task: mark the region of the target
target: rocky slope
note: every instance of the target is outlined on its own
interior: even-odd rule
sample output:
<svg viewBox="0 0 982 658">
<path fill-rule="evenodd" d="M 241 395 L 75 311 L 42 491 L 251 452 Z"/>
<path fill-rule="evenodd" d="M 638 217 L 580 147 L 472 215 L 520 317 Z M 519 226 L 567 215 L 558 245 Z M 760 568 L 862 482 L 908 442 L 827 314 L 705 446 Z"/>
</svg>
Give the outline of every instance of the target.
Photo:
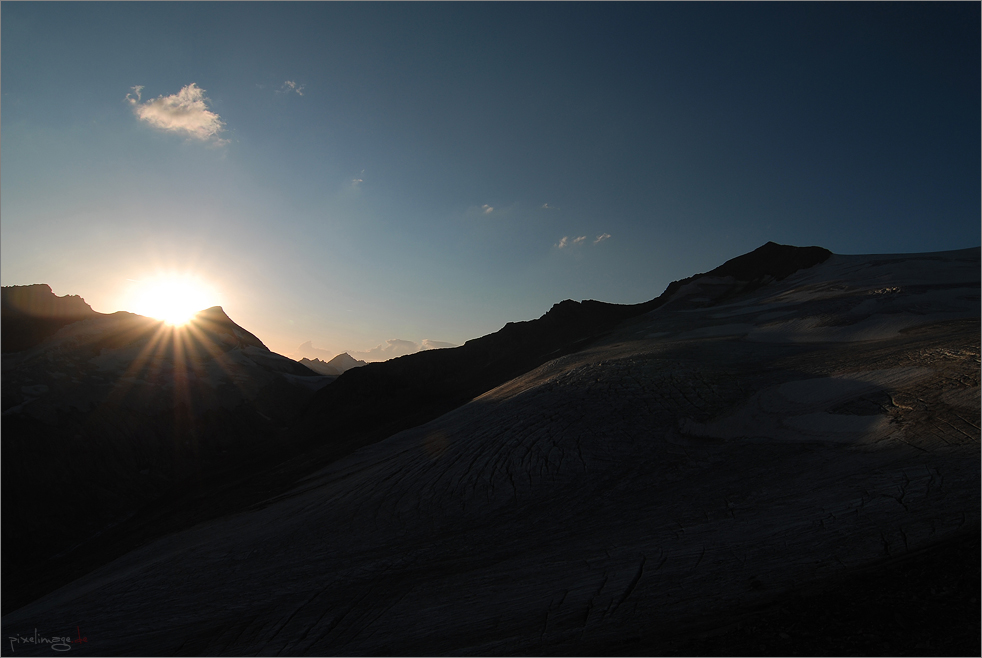
<svg viewBox="0 0 982 658">
<path fill-rule="evenodd" d="M 629 318 L 640 316 L 670 302 L 675 307 L 695 307 L 719 302 L 822 262 L 832 254 L 823 248 L 786 246 L 770 242 L 750 253 L 734 258 L 708 273 L 697 274 L 669 285 L 663 294 L 643 304 L 621 305 L 588 300 L 581 302 L 563 300 L 537 320 L 509 323 L 496 333 L 469 341 L 457 348 L 421 352 L 384 362 L 374 363 L 346 373 L 333 385 L 317 393 L 293 428 L 294 434 L 307 439 L 335 457 L 406 428 L 413 427 L 456 408 L 487 391 L 548 361 L 575 352 L 604 335 Z"/>
<path fill-rule="evenodd" d="M 32 347 L 53 334 L 63 326 L 82 320 L 100 316 L 81 297 L 68 295 L 60 297 L 55 296 L 48 284 L 35 284 L 24 286 L 6 286 L 0 289 L 0 315 L 3 319 L 2 340 L 2 352 L 14 352 Z"/>
<path fill-rule="evenodd" d="M 33 347 L 3 354 L 2 404 L 3 408 L 3 543 L 6 606 L 20 581 L 56 555 L 64 556 L 159 498 L 190 489 L 217 474 L 277 449 L 276 436 L 317 387 L 329 381 L 291 360 L 269 351 L 259 339 L 230 320 L 219 306 L 199 313 L 189 326 L 177 328 L 131 313 L 99 314 L 89 311 L 40 340 L 32 339 Z M 63 313 L 60 301 L 46 309 L 35 303 L 33 323 L 60 322 L 77 316 Z M 14 334 L 26 324 L 19 315 L 3 316 L 3 333 L 12 325 Z"/>
<path fill-rule="evenodd" d="M 233 488 L 200 501 L 214 512 L 194 527 L 159 537 L 3 618 L 3 635 L 28 632 L 44 620 L 84 631 L 91 652 L 199 655 L 256 653 L 373 655 L 625 653 L 628 645 L 650 654 L 677 651 L 692 634 L 726 627 L 741 615 L 781 597 L 931 546 L 979 523 L 980 249 L 935 254 L 823 257 L 806 268 L 777 266 L 786 250 L 766 247 L 774 263 L 761 269 L 759 255 L 673 285 L 642 309 L 592 303 L 559 305 L 546 316 L 456 348 L 351 370 L 313 398 L 295 432 L 329 411 L 343 414 L 344 400 L 363 405 L 352 391 L 368 391 L 384 409 L 410 393 L 399 378 L 409 362 L 437 402 L 413 417 L 365 418 L 379 435 L 403 422 L 408 429 L 376 439 L 368 432 L 321 425 L 296 460 L 268 470 L 263 489 Z M 507 378 L 459 404 L 455 388 L 480 387 Z M 454 370 L 455 351 L 482 367 Z"/>
</svg>

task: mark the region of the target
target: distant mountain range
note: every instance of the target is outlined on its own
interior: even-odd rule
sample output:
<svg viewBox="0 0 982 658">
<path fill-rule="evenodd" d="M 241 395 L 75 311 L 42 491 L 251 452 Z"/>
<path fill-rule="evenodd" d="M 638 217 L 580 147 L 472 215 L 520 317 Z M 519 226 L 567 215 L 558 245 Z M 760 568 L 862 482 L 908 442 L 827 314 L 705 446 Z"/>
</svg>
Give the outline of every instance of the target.
<svg viewBox="0 0 982 658">
<path fill-rule="evenodd" d="M 770 243 L 707 272 L 674 282 L 659 296 L 637 306 L 563 300 L 537 320 L 513 323 L 462 345 L 365 365 L 346 355 L 297 363 L 273 353 L 216 307 L 202 313 L 186 335 L 130 313 L 95 314 L 78 298 L 53 298 L 50 289 L 3 291 L 3 633 L 28 633 L 41 620 L 76 620 L 103 654 L 191 654 L 386 655 L 677 654 L 692 651 L 763 610 L 794 610 L 806 593 L 846 582 L 842 600 L 869 600 L 864 609 L 887 611 L 874 625 L 849 612 L 850 634 L 814 630 L 809 644 L 795 644 L 802 629 L 845 613 L 841 605 L 800 616 L 767 639 L 769 652 L 854 654 L 887 651 L 867 643 L 872 632 L 909 647 L 925 641 L 964 654 L 958 628 L 977 628 L 977 548 L 929 573 L 975 584 L 914 607 L 902 578 L 881 594 L 850 582 L 901 563 L 923 570 L 937 542 L 976 540 L 979 532 L 980 250 L 859 257 Z M 935 634 L 920 623 L 927 614 L 952 628 Z"/>
<path fill-rule="evenodd" d="M 346 353 L 342 353 L 326 362 L 316 358 L 312 360 L 305 357 L 300 359 L 300 363 L 315 372 L 322 375 L 336 377 L 350 369 L 366 365 L 365 361 L 357 360 Z"/>
</svg>

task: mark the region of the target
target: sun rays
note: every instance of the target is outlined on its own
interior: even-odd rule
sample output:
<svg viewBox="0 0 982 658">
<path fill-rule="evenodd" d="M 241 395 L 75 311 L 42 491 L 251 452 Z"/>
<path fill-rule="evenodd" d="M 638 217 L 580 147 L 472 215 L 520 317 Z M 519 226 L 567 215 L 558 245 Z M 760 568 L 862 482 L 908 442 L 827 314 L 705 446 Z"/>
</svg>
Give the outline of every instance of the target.
<svg viewBox="0 0 982 658">
<path fill-rule="evenodd" d="M 249 394 L 240 385 L 239 364 L 227 355 L 231 345 L 224 339 L 214 321 L 206 316 L 192 318 L 183 325 L 172 325 L 162 321 L 145 324 L 146 319 L 126 334 L 144 344 L 117 379 L 113 392 L 107 400 L 109 407 L 123 403 L 128 396 L 140 393 L 141 387 L 133 387 L 139 381 L 169 391 L 170 402 L 174 415 L 185 414 L 185 421 L 193 424 L 201 384 L 208 381 L 205 389 L 213 388 L 218 382 L 226 382 L 244 394 Z M 196 445 L 188 445 L 189 449 L 196 450 Z"/>
</svg>

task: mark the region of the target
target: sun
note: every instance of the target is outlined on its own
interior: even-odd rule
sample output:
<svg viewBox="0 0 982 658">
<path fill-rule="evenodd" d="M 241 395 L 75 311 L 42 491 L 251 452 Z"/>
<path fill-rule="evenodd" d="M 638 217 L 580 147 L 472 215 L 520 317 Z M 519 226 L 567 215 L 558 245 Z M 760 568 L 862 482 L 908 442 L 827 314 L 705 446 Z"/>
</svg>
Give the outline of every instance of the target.
<svg viewBox="0 0 982 658">
<path fill-rule="evenodd" d="M 217 304 L 216 296 L 212 287 L 191 275 L 161 274 L 143 281 L 136 296 L 135 313 L 162 320 L 168 324 L 178 326 L 185 324 L 199 311 Z"/>
</svg>

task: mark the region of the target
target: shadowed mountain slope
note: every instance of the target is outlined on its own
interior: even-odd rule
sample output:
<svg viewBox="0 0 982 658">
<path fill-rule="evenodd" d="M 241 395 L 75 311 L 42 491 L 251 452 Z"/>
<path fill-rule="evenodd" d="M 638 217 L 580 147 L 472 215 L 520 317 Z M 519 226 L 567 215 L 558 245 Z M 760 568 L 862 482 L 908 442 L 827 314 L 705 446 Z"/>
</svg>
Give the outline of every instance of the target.
<svg viewBox="0 0 982 658">
<path fill-rule="evenodd" d="M 72 295 L 56 297 L 48 284 L 34 284 L 23 286 L 7 286 L 0 288 L 0 316 L 2 320 L 2 352 L 12 352 L 33 347 L 65 325 L 100 315 L 91 308 L 81 297 Z"/>
<path fill-rule="evenodd" d="M 578 351 L 626 320 L 651 311 L 679 297 L 679 292 L 703 291 L 704 295 L 676 302 L 687 305 L 716 303 L 755 289 L 768 282 L 779 281 L 797 271 L 825 261 L 832 253 L 820 247 L 795 247 L 769 242 L 756 250 L 730 260 L 714 270 L 671 283 L 659 297 L 637 305 L 620 305 L 588 300 L 578 302 L 567 300 L 557 304 L 537 320 L 509 323 L 496 333 L 469 341 L 457 348 L 422 352 L 348 371 L 332 385 L 319 392 L 311 401 L 302 418 L 296 423 L 294 434 L 327 443 L 322 449 L 341 455 L 368 441 L 426 422 L 463 404 L 479 395 L 554 358 Z"/>
<path fill-rule="evenodd" d="M 28 592 L 16 592 L 20 582 L 30 583 L 30 571 L 62 553 L 66 555 L 156 500 L 181 495 L 207 485 L 215 475 L 280 450 L 275 438 L 317 387 L 330 382 L 296 362 L 269 351 L 257 337 L 235 324 L 219 306 L 199 312 L 188 326 L 176 328 L 132 313 L 90 314 L 76 320 L 80 298 L 75 299 L 72 311 L 29 316 L 68 321 L 48 336 L 25 335 L 33 347 L 3 354 L 2 405 L 3 550 L 5 606 Z M 6 337 L 9 323 L 18 331 L 40 326 L 44 334 L 53 324 L 33 325 L 20 314 L 4 315 L 2 329 Z M 37 290 L 47 286 L 33 286 L 31 299 L 45 298 Z"/>
<path fill-rule="evenodd" d="M 356 368 L 316 394 L 304 413 L 296 415 L 313 390 L 333 380 L 315 376 L 304 366 L 269 352 L 258 338 L 232 322 L 218 306 L 197 314 L 194 331 L 178 342 L 158 322 L 125 312 L 80 324 L 36 351 L 4 356 L 3 423 L 11 440 L 4 443 L 5 475 L 26 485 L 4 499 L 11 530 L 5 537 L 5 564 L 46 564 L 45 559 L 70 545 L 77 548 L 43 571 L 50 575 L 43 586 L 27 577 L 21 587 L 9 584 L 4 605 L 33 598 L 140 542 L 230 512 L 280 491 L 295 479 L 366 444 L 430 420 L 551 359 L 577 351 L 626 320 L 659 307 L 689 283 L 710 281 L 714 294 L 729 294 L 767 278 L 774 281 L 829 257 L 827 250 L 767 244 L 712 271 L 672 283 L 661 296 L 643 304 L 625 306 L 592 301 L 558 303 L 539 320 L 507 324 L 502 330 L 451 349 L 433 350 Z M 50 507 L 58 519 L 82 512 L 92 517 L 87 530 L 70 541 L 37 518 Z M 41 463 L 62 448 L 73 460 L 34 476 L 17 464 Z M 50 372 L 42 365 L 52 358 L 63 365 Z M 107 481 L 112 483 L 100 499 L 85 492 L 103 489 Z M 44 444 L 31 443 L 30 436 L 52 437 Z M 80 495 L 69 495 L 78 482 Z"/>
<path fill-rule="evenodd" d="M 294 471 L 293 484 L 202 523 L 149 542 L 3 618 L 3 635 L 30 631 L 40 619 L 83 627 L 93 651 L 109 654 L 155 653 L 181 655 L 502 655 L 628 653 L 671 654 L 693 637 L 725 630 L 750 612 L 831 582 L 879 572 L 948 539 L 979 530 L 980 252 L 972 249 L 932 254 L 839 256 L 712 304 L 729 275 L 695 278 L 677 287 L 671 299 L 598 335 L 587 345 L 546 361 L 428 422 L 376 441 L 318 468 Z M 933 618 L 929 602 L 913 604 L 905 597 L 874 597 L 890 621 Z M 864 637 L 829 644 L 837 654 L 867 651 Z M 872 648 L 881 654 L 906 652 L 903 635 L 894 648 Z M 324 430 L 314 437 L 327 444 L 332 434 Z M 317 450 L 301 456 L 316 466 Z M 26 646 L 27 656 L 46 651 Z"/>
</svg>

